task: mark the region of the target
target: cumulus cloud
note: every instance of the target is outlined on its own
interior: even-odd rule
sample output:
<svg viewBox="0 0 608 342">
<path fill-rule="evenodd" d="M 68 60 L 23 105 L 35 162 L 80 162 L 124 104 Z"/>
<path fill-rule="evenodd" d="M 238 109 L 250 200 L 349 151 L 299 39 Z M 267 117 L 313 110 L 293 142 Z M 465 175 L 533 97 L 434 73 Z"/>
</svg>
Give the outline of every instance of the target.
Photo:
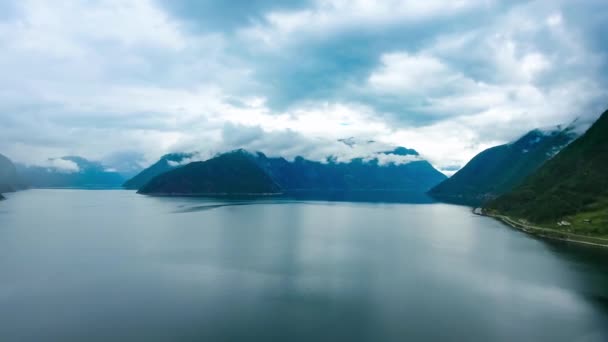
<svg viewBox="0 0 608 342">
<path fill-rule="evenodd" d="M 410 55 L 406 52 L 399 53 L 387 53 L 381 57 L 381 66 L 369 76 L 368 81 L 371 87 L 381 92 L 386 92 L 401 96 L 422 95 L 427 94 L 431 91 L 443 88 L 460 81 L 462 77 L 459 74 L 452 71 L 438 59 L 432 56 L 417 55 L 415 56 Z"/>
<path fill-rule="evenodd" d="M 359 142 L 371 140 L 384 146 L 405 146 L 418 150 L 423 158 L 450 174 L 482 149 L 512 140 L 533 128 L 567 123 L 577 116 L 587 125 L 607 106 L 608 82 L 601 75 L 608 73 L 605 37 L 608 6 L 604 1 L 531 0 L 511 1 L 487 0 L 438 1 L 389 0 L 379 1 L 360 0 L 242 1 L 233 2 L 180 0 L 75 1 L 11 0 L 0 4 L 0 69 L 0 151 L 23 163 L 45 163 L 49 156 L 78 155 L 105 162 L 110 169 L 134 169 L 119 155 L 129 151 L 138 165 L 149 164 L 165 153 L 177 151 L 200 151 L 199 160 L 230 149 L 244 147 L 290 158 L 299 154 L 319 161 L 332 155 L 343 160 L 368 156 L 383 149 L 361 143 L 354 149 L 337 140 L 354 136 Z"/>
</svg>

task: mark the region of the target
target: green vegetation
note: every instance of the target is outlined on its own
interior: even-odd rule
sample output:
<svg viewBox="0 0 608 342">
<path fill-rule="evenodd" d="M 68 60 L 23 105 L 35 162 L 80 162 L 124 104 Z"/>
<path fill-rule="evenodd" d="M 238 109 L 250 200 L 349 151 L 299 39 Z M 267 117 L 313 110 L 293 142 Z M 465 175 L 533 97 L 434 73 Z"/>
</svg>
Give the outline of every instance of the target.
<svg viewBox="0 0 608 342">
<path fill-rule="evenodd" d="M 572 226 L 564 227 L 567 231 L 579 234 L 588 234 L 596 236 L 604 236 L 608 237 L 608 198 L 601 201 L 587 206 L 584 211 L 577 213 L 577 214 L 565 216 L 564 220 L 570 222 Z M 557 224 L 553 224 L 555 228 L 560 228 Z"/>
<path fill-rule="evenodd" d="M 514 219 L 510 217 L 494 213 L 488 213 L 488 215 L 497 219 L 516 229 L 520 230 L 533 235 L 547 238 L 574 242 L 608 247 L 608 238 L 604 235 L 591 235 L 588 231 L 584 230 L 582 231 L 573 229 L 572 227 L 548 227 L 535 225 L 523 219 Z"/>
<path fill-rule="evenodd" d="M 479 205 L 511 190 L 522 182 L 526 177 L 534 172 L 547 160 L 576 138 L 576 134 L 569 128 L 545 132 L 534 130 L 512 143 L 493 147 L 482 152 L 476 156 L 460 170 L 455 174 L 434 188 L 429 192 L 432 196 L 442 200 L 473 205 Z"/>
<path fill-rule="evenodd" d="M 513 191 L 490 202 L 485 206 L 488 212 L 524 219 L 544 226 L 580 234 L 600 236 L 608 236 L 608 111 L 606 111 L 582 137 L 575 141 L 546 163 Z M 558 225 L 562 220 L 568 223 Z"/>
<path fill-rule="evenodd" d="M 192 153 L 173 153 L 171 154 L 167 154 L 161 157 L 161 159 L 132 178 L 126 181 L 122 186 L 126 189 L 138 190 L 149 182 L 155 177 L 173 169 L 182 164 L 184 160 L 194 157 Z"/>
<path fill-rule="evenodd" d="M 377 159 L 370 160 L 354 159 L 347 163 L 340 163 L 330 159 L 325 162 L 312 161 L 299 157 L 292 161 L 281 158 L 269 158 L 261 153 L 250 153 L 244 150 L 239 150 L 223 154 L 204 162 L 195 162 L 162 174 L 154 178 L 141 188 L 140 193 L 153 194 L 175 194 L 179 195 L 198 194 L 247 194 L 262 193 L 319 194 L 325 192 L 354 192 L 359 193 L 379 191 L 423 193 L 446 178 L 443 174 L 436 170 L 427 161 L 417 160 L 401 164 L 390 163 L 381 165 Z M 383 153 L 389 154 L 408 153 L 412 155 L 415 151 L 402 148 Z"/>
<path fill-rule="evenodd" d="M 185 195 L 203 195 L 216 194 L 235 195 L 258 194 L 275 194 L 281 192 L 280 188 L 252 159 L 247 153 L 239 152 L 234 152 L 221 155 L 215 158 L 202 162 L 194 162 L 187 165 L 162 174 L 154 178 L 139 191 L 138 193 L 168 195 L 174 194 Z"/>
</svg>

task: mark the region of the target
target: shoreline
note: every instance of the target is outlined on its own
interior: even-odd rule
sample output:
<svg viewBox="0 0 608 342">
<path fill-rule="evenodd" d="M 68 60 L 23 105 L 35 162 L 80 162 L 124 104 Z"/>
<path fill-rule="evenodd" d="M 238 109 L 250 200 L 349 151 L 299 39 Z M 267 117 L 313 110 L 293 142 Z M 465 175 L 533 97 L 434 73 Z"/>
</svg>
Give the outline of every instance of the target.
<svg viewBox="0 0 608 342">
<path fill-rule="evenodd" d="M 508 216 L 484 213 L 480 214 L 475 215 L 490 217 L 512 228 L 530 235 L 543 238 L 582 245 L 604 248 L 608 248 L 608 238 L 588 236 L 570 233 L 548 228 L 535 226 L 516 221 Z"/>
<path fill-rule="evenodd" d="M 283 193 L 163 193 L 143 193 L 138 191 L 135 193 L 142 195 L 154 197 L 265 197 L 280 196 L 285 194 Z"/>
</svg>

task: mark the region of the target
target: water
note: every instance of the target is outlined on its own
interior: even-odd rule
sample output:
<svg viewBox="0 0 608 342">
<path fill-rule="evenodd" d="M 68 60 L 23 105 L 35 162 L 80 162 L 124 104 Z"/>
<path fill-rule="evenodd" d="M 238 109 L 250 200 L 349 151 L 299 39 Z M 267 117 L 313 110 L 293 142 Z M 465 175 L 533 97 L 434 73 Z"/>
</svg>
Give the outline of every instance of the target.
<svg viewBox="0 0 608 342">
<path fill-rule="evenodd" d="M 608 255 L 604 250 L 577 247 L 535 239 L 487 218 L 472 215 L 467 207 L 438 204 L 381 204 L 308 201 L 228 201 L 175 198 L 151 198 L 124 191 L 32 190 L 7 195 L 8 200 L 0 203 L 0 341 L 403 341 L 407 340 L 506 341 L 608 341 Z"/>
</svg>

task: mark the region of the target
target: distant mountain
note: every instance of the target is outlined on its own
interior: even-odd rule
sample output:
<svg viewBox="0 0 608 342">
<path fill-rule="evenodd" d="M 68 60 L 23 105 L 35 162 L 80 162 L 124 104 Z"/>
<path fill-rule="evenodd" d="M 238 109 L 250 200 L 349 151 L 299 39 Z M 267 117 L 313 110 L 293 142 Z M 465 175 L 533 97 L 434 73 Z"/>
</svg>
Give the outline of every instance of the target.
<svg viewBox="0 0 608 342">
<path fill-rule="evenodd" d="M 119 188 L 125 179 L 117 172 L 108 169 L 100 163 L 91 161 L 81 157 L 73 156 L 68 156 L 49 160 L 49 165 L 45 166 L 32 166 L 18 165 L 17 170 L 20 175 L 28 185 L 37 188 Z"/>
<path fill-rule="evenodd" d="M 151 180 L 155 177 L 179 166 L 186 160 L 193 157 L 194 153 L 173 153 L 171 154 L 167 154 L 161 157 L 161 159 L 154 164 L 140 172 L 132 178 L 126 181 L 122 186 L 127 189 L 139 190 Z"/>
<path fill-rule="evenodd" d="M 118 173 L 126 179 L 129 179 L 139 174 L 144 168 L 141 166 L 144 165 L 145 159 L 143 154 L 137 152 L 131 151 L 125 151 L 121 152 L 116 152 L 109 155 L 104 158 L 101 163 L 109 169 L 114 171 Z"/>
<path fill-rule="evenodd" d="M 326 162 L 317 162 L 298 157 L 291 161 L 281 158 L 269 158 L 262 153 L 251 153 L 244 150 L 239 150 L 224 154 L 203 163 L 193 163 L 181 168 L 173 170 L 155 178 L 142 188 L 139 192 L 150 194 L 158 193 L 189 194 L 205 190 L 206 194 L 212 185 L 217 187 L 213 189 L 222 193 L 252 193 L 251 188 L 243 189 L 227 185 L 244 181 L 251 186 L 250 177 L 261 182 L 257 185 L 265 192 L 278 192 L 287 193 L 307 191 L 406 191 L 423 193 L 446 178 L 443 174 L 432 167 L 428 162 L 421 159 L 416 151 L 401 148 L 390 151 L 379 153 L 377 158 L 367 160 L 361 158 L 355 159 L 348 163 L 340 163 L 331 158 Z M 238 161 L 251 175 L 246 172 L 237 175 L 233 172 L 222 173 L 204 172 L 199 170 L 206 170 L 209 161 L 217 170 L 225 163 L 233 163 L 233 159 Z M 226 164 L 223 169 L 231 170 L 233 164 Z M 259 176 L 259 169 L 266 177 Z"/>
<path fill-rule="evenodd" d="M 466 204 L 477 205 L 511 190 L 522 182 L 529 175 L 538 169 L 541 165 L 554 156 L 563 148 L 573 141 L 578 135 L 572 127 L 563 128 L 559 126 L 554 129 L 545 130 L 536 129 L 529 132 L 515 142 L 490 148 L 480 153 L 451 177 L 432 189 L 429 193 L 435 198 L 446 201 Z"/>
<path fill-rule="evenodd" d="M 403 147 L 398 147 L 394 149 L 394 150 L 382 152 L 383 154 L 388 155 L 392 155 L 390 154 L 401 156 L 419 156 L 419 154 L 416 150 Z"/>
<path fill-rule="evenodd" d="M 275 194 L 281 191 L 280 187 L 274 182 L 266 172 L 256 164 L 251 156 L 241 151 L 227 153 L 203 162 L 194 162 L 167 172 L 155 177 L 138 192 L 145 194 L 161 194 L 165 195 L 178 194 L 182 195 L 193 194 L 203 195 L 208 194 L 242 195 L 255 194 Z"/>
<path fill-rule="evenodd" d="M 487 210 L 555 227 L 558 220 L 567 220 L 569 229 L 575 231 L 598 235 L 608 236 L 608 110 L 601 116 L 584 135 L 575 141 L 546 163 L 511 192 L 506 194 L 487 204 Z"/>
<path fill-rule="evenodd" d="M 431 164 L 424 160 L 419 159 L 417 151 L 398 148 L 392 151 L 383 152 L 379 155 L 395 158 L 396 163 L 387 162 L 383 164 L 376 158 L 368 160 L 357 158 L 347 163 L 342 163 L 330 160 L 325 163 L 307 160 L 301 157 L 296 158 L 291 162 L 283 158 L 268 158 L 262 153 L 256 153 L 256 162 L 264 168 L 269 175 L 286 191 L 324 191 L 328 190 L 347 191 L 353 191 L 374 190 L 424 192 L 447 177 L 433 168 Z M 416 157 L 407 162 L 397 163 L 405 156 Z"/>
<path fill-rule="evenodd" d="M 12 192 L 23 188 L 22 182 L 18 176 L 16 167 L 15 166 L 10 159 L 1 154 L 0 155 L 0 193 Z"/>
</svg>

